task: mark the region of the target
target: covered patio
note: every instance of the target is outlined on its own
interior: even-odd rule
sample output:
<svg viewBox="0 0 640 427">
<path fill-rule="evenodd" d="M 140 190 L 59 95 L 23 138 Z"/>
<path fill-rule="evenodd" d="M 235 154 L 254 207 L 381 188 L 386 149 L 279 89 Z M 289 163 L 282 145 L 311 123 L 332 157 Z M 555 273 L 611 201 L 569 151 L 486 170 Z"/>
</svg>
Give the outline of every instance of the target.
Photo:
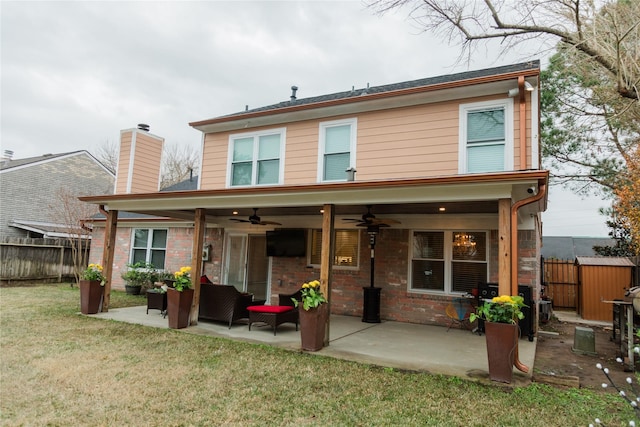
<svg viewBox="0 0 640 427">
<path fill-rule="evenodd" d="M 329 345 L 314 354 L 384 367 L 452 376 L 483 382 L 489 382 L 485 337 L 454 325 L 448 331 L 446 327 L 389 321 L 378 323 L 363 323 L 359 317 L 332 315 L 330 319 L 330 330 Z M 201 321 L 196 325 L 175 331 L 179 333 L 190 333 L 279 347 L 292 351 L 300 351 L 300 334 L 293 324 L 280 324 L 275 337 L 270 326 L 253 323 L 251 332 L 246 324 L 236 323 L 230 329 L 226 324 Z M 168 321 L 156 311 L 146 313 L 146 305 L 126 308 L 119 308 L 92 315 L 93 317 L 168 329 Z M 530 368 L 527 374 L 514 369 L 512 386 L 523 386 L 531 383 L 537 342 L 520 339 L 519 344 L 519 359 Z"/>
</svg>

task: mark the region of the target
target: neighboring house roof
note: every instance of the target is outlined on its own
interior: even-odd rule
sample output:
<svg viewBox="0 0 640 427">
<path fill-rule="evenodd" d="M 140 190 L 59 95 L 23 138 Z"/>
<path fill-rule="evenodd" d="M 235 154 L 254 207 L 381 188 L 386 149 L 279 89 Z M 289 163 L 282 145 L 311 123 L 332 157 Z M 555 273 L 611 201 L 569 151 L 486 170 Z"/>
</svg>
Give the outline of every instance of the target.
<svg viewBox="0 0 640 427">
<path fill-rule="evenodd" d="M 160 190 L 160 192 L 179 191 L 184 191 L 197 190 L 198 184 L 198 176 L 194 176 L 190 178 L 183 181 L 167 187 Z"/>
<path fill-rule="evenodd" d="M 596 256 L 593 246 L 608 246 L 615 245 L 615 240 L 610 238 L 581 237 L 559 236 L 543 236 L 542 243 L 541 255 L 547 259 L 566 259 L 573 260 L 579 256 Z"/>
<path fill-rule="evenodd" d="M 438 76 L 378 86 L 374 86 L 317 96 L 299 99 L 292 96 L 291 100 L 278 103 L 204 120 L 188 123 L 193 127 L 207 132 L 207 126 L 252 117 L 319 108 L 326 105 L 345 104 L 423 92 L 464 86 L 500 80 L 513 75 L 530 73 L 537 74 L 540 68 L 540 60 L 534 60 L 528 62 L 497 67 Z"/>
<path fill-rule="evenodd" d="M 576 265 L 597 266 L 603 266 L 626 267 L 634 267 L 635 265 L 628 258 L 620 257 L 576 257 Z"/>
<path fill-rule="evenodd" d="M 45 154 L 40 156 L 30 157 L 30 158 L 6 160 L 0 162 L 0 172 L 3 172 L 20 168 L 33 166 L 47 162 L 79 154 L 85 154 L 89 156 L 99 165 L 103 168 L 110 174 L 115 177 L 115 174 L 107 169 L 101 162 L 87 151 L 85 150 L 79 150 L 77 151 L 54 154 Z"/>
<path fill-rule="evenodd" d="M 9 222 L 9 226 L 21 229 L 26 231 L 38 233 L 43 235 L 43 238 L 70 238 L 68 237 L 90 239 L 91 235 L 80 227 L 69 229 L 69 227 L 63 224 L 56 224 L 36 221 L 14 220 Z"/>
</svg>

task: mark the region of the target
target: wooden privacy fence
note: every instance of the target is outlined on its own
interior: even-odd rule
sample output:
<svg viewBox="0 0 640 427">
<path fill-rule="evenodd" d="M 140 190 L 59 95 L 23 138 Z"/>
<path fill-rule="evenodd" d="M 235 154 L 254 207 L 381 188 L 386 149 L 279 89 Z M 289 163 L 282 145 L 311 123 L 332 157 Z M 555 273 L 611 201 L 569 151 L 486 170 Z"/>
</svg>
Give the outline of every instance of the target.
<svg viewBox="0 0 640 427">
<path fill-rule="evenodd" d="M 578 268 L 575 264 L 575 260 L 549 259 L 543 259 L 543 281 L 545 289 L 544 295 L 551 299 L 554 308 L 577 309 L 578 293 Z"/>
<path fill-rule="evenodd" d="M 55 281 L 74 280 L 74 265 L 71 244 L 64 239 L 3 238 L 0 244 L 0 284 L 5 285 L 15 282 L 42 281 Z"/>
</svg>

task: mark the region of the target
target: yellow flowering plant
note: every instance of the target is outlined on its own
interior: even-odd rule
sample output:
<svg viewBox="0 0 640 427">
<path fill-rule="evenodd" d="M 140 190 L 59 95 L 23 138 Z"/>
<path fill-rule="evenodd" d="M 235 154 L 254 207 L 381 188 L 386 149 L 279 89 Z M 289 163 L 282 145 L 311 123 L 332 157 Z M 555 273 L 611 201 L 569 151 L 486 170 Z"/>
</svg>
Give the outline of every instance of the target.
<svg viewBox="0 0 640 427">
<path fill-rule="evenodd" d="M 105 279 L 102 273 L 103 272 L 103 268 L 100 264 L 96 264 L 90 263 L 87 267 L 82 273 L 82 277 L 84 280 L 95 281 L 99 281 L 103 287 L 105 283 Z"/>
<path fill-rule="evenodd" d="M 318 280 L 314 280 L 307 283 L 304 283 L 301 288 L 301 301 L 299 301 L 294 298 L 292 298 L 295 307 L 298 307 L 299 302 L 302 302 L 303 309 L 308 311 L 312 308 L 316 308 L 322 304 L 327 302 L 326 298 L 322 294 L 320 287 L 320 283 Z"/>
<path fill-rule="evenodd" d="M 485 302 L 477 308 L 477 312 L 470 315 L 470 321 L 472 322 L 479 318 L 489 322 L 515 324 L 519 320 L 524 318 L 523 307 L 527 307 L 524 303 L 524 298 L 520 296 L 501 295 L 493 298 L 492 300 Z"/>
<path fill-rule="evenodd" d="M 176 290 L 181 292 L 186 289 L 190 289 L 192 287 L 191 276 L 190 277 L 191 267 L 189 266 L 184 266 L 174 273 L 175 282 L 174 283 L 174 287 Z"/>
</svg>

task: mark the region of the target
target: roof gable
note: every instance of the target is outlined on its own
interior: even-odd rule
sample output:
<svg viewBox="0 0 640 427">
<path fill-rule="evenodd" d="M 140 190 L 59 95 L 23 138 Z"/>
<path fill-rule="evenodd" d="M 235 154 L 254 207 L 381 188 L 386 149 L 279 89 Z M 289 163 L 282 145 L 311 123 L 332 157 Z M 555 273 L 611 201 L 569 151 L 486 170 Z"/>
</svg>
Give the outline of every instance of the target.
<svg viewBox="0 0 640 427">
<path fill-rule="evenodd" d="M 25 168 L 33 167 L 71 157 L 83 155 L 88 157 L 106 172 L 115 178 L 115 174 L 107 169 L 104 165 L 86 150 L 79 150 L 71 152 L 52 154 L 47 154 L 39 156 L 21 159 L 10 160 L 0 163 L 0 173 L 9 172 Z"/>
</svg>

